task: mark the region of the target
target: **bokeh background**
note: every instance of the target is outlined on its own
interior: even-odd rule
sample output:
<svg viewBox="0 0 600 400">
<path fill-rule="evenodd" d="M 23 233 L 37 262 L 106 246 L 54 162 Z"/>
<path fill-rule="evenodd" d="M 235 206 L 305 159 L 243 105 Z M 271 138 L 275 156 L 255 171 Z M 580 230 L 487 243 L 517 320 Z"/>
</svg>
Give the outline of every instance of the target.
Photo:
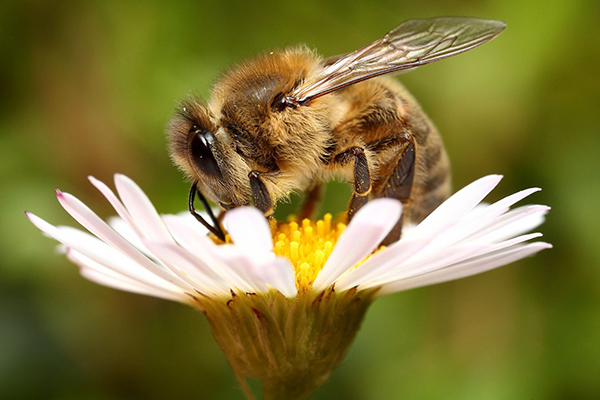
<svg viewBox="0 0 600 400">
<path fill-rule="evenodd" d="M 351 51 L 379 37 L 405 19 L 449 15 L 503 19 L 509 27 L 497 40 L 469 53 L 399 76 L 442 131 L 451 158 L 456 189 L 490 172 L 506 175 L 490 201 L 533 185 L 544 189 L 527 200 L 554 207 L 541 231 L 556 248 L 504 268 L 472 278 L 385 297 L 374 303 L 345 362 L 336 370 L 330 382 L 316 393 L 314 399 L 600 399 L 600 219 L 597 207 L 600 200 L 600 3 L 594 0 L 496 1 L 456 0 L 399 1 L 263 2 L 55 1 L 4 1 L 0 3 L 0 169 L 1 173 L 0 308 L 0 399 L 242 399 L 242 394 L 201 313 L 180 305 L 97 286 L 80 278 L 75 267 L 55 251 L 55 243 L 41 235 L 22 214 L 29 209 L 53 223 L 75 225 L 54 199 L 56 186 L 79 197 L 104 217 L 112 215 L 108 204 L 85 179 L 89 174 L 110 183 L 114 172 L 127 173 L 143 187 L 162 213 L 184 210 L 188 187 L 167 156 L 164 129 L 178 98 L 193 90 L 207 97 L 213 77 L 233 63 L 267 49 L 303 42 L 327 55 Z M 340 183 L 329 186 L 324 210 L 343 211 L 350 189 Z M 292 207 L 280 207 L 280 216 Z"/>
</svg>

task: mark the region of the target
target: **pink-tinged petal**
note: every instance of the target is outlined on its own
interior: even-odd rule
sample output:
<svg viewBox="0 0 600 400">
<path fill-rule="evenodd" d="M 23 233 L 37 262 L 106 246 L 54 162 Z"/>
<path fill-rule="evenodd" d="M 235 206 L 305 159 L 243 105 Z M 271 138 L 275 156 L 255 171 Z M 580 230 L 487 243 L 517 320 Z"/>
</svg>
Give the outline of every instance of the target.
<svg viewBox="0 0 600 400">
<path fill-rule="evenodd" d="M 144 237 L 150 240 L 168 242 L 174 242 L 163 223 L 158 213 L 146 195 L 138 185 L 129 178 L 121 174 L 115 174 L 115 184 L 119 195 L 137 227 L 138 231 L 142 233 Z"/>
<path fill-rule="evenodd" d="M 237 247 L 250 254 L 254 254 L 260 258 L 264 255 L 273 251 L 273 244 L 271 231 L 268 222 L 262 213 L 253 207 L 239 207 L 228 211 L 225 215 L 223 223 L 228 233 Z"/>
<path fill-rule="evenodd" d="M 209 235 L 209 231 L 193 216 L 188 211 L 175 214 L 162 215 L 164 221 L 164 216 L 170 216 L 176 218 L 189 226 L 200 234 L 207 236 Z M 198 211 L 196 212 L 206 220 L 209 220 L 209 215 L 204 211 Z M 212 210 L 215 215 L 219 215 L 222 210 L 214 209 Z"/>
<path fill-rule="evenodd" d="M 184 248 L 205 264 L 209 266 L 221 277 L 224 282 L 236 282 L 240 285 L 240 279 L 237 273 L 227 264 L 222 261 L 217 254 L 218 246 L 206 236 L 206 232 L 203 232 L 195 227 L 199 223 L 192 224 L 178 216 L 164 216 L 163 219 L 176 241 Z"/>
<path fill-rule="evenodd" d="M 502 175 L 489 175 L 473 182 L 457 192 L 443 203 L 411 231 L 411 237 L 416 236 L 425 236 L 433 234 L 439 229 L 445 227 L 446 225 L 454 223 L 474 208 L 495 188 L 502 178 Z"/>
<path fill-rule="evenodd" d="M 210 264 L 214 262 L 214 252 L 217 246 L 207 235 L 208 231 L 202 227 L 205 230 L 195 229 L 195 225 L 202 225 L 194 220 L 195 224 L 189 222 L 179 216 L 169 215 L 163 216 L 163 220 L 172 235 L 178 243 L 199 258 L 206 261 L 206 263 Z"/>
<path fill-rule="evenodd" d="M 118 274 L 130 279 L 135 280 L 159 290 L 167 290 L 173 292 L 178 292 L 184 289 L 180 286 L 176 286 L 158 277 L 138 264 L 122 253 L 96 238 L 86 233 L 70 227 L 55 227 L 31 213 L 26 213 L 33 224 L 49 236 L 97 263 L 102 265 Z"/>
<path fill-rule="evenodd" d="M 145 242 L 146 246 L 169 267 L 172 271 L 180 276 L 201 292 L 208 295 L 217 294 L 223 295 L 229 293 L 229 285 L 210 267 L 185 249 L 174 244 L 158 242 Z"/>
<path fill-rule="evenodd" d="M 115 271 L 115 270 L 97 262 L 73 249 L 65 246 L 64 254 L 66 255 L 68 259 L 83 268 L 89 268 L 93 269 L 97 272 L 122 281 L 131 282 L 136 282 L 142 286 L 153 287 L 145 284 L 139 280 L 135 280 L 128 277 Z"/>
<path fill-rule="evenodd" d="M 92 176 L 88 176 L 88 180 L 103 194 L 116 211 L 123 221 L 133 229 L 140 240 L 144 235 L 140 230 L 131 216 L 125 207 L 110 188 L 105 184 L 101 181 L 97 179 Z"/>
<path fill-rule="evenodd" d="M 230 282 L 238 289 L 245 292 L 263 293 L 269 290 L 266 284 L 261 278 L 256 265 L 256 261 L 248 254 L 236 246 L 230 245 L 218 246 L 217 253 L 219 258 L 228 265 L 233 273 L 232 278 Z"/>
<path fill-rule="evenodd" d="M 117 233 L 84 204 L 76 198 L 70 194 L 57 191 L 57 196 L 60 203 L 67 212 L 76 220 L 93 234 L 108 244 L 121 252 L 149 271 L 167 281 L 184 288 L 188 286 L 172 273 L 157 265 L 150 260 L 136 248 Z"/>
<path fill-rule="evenodd" d="M 280 257 L 257 267 L 262 280 L 272 287 L 278 290 L 286 297 L 293 297 L 297 295 L 297 290 L 295 282 L 294 270 L 289 260 Z"/>
<path fill-rule="evenodd" d="M 128 284 L 115 279 L 88 268 L 80 268 L 80 275 L 90 281 L 103 286 L 132 293 L 150 296 L 184 303 L 188 303 L 189 301 L 184 300 L 177 296 L 171 296 L 170 294 L 153 290 L 148 290 L 144 287 Z"/>
<path fill-rule="evenodd" d="M 383 285 L 378 294 L 378 296 L 419 287 L 426 286 L 471 276 L 477 274 L 514 262 L 518 260 L 532 255 L 544 249 L 551 248 L 550 244 L 542 242 L 523 244 L 514 246 L 505 250 L 467 261 L 456 264 L 440 270 L 407 279 L 401 280 Z"/>
<path fill-rule="evenodd" d="M 173 292 L 166 290 L 160 290 L 153 287 L 145 285 L 139 281 L 130 279 L 122 275 L 117 274 L 113 271 L 104 267 L 96 262 L 73 250 L 67 251 L 67 258 L 80 267 L 80 274 L 85 278 L 96 283 L 109 287 L 138 294 L 146 295 L 184 303 L 188 303 L 190 298 L 182 292 Z"/>
<path fill-rule="evenodd" d="M 396 200 L 384 198 L 372 200 L 359 210 L 339 239 L 325 265 L 318 275 L 312 287 L 317 291 L 324 289 L 373 252 L 394 226 L 400 217 L 402 210 L 401 203 Z"/>
<path fill-rule="evenodd" d="M 116 216 L 108 217 L 107 221 L 108 225 L 112 228 L 127 241 L 147 256 L 152 257 L 151 253 L 147 249 L 142 242 L 143 235 L 139 236 L 131 226 L 120 217 Z"/>
</svg>

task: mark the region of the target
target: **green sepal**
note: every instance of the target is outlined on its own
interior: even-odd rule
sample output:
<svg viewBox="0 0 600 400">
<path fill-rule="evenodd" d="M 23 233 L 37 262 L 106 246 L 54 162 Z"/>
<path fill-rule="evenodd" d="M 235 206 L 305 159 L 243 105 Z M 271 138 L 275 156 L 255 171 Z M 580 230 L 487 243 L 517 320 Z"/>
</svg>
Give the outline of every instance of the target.
<svg viewBox="0 0 600 400">
<path fill-rule="evenodd" d="M 254 398 L 245 380 L 249 378 L 260 380 L 264 399 L 305 399 L 319 386 L 327 381 L 333 369 L 340 364 L 348 350 L 372 301 L 377 289 L 358 291 L 352 289 L 338 294 L 332 286 L 321 293 L 299 292 L 295 298 L 287 298 L 275 289 L 265 294 L 231 292 L 231 297 L 213 298 L 199 295 L 195 297 L 198 307 L 207 317 L 214 337 L 226 355 L 248 398 Z"/>
</svg>

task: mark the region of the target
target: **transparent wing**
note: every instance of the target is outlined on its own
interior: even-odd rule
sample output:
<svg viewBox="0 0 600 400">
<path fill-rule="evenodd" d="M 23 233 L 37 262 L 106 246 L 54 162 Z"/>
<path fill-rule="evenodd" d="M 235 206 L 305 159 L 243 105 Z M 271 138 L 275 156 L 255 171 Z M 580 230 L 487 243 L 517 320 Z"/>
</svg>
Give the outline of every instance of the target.
<svg viewBox="0 0 600 400">
<path fill-rule="evenodd" d="M 310 81 L 306 82 L 288 95 L 286 101 L 296 105 L 308 104 L 313 99 L 370 78 L 402 70 L 413 68 L 456 55 L 476 47 L 489 41 L 501 33 L 506 26 L 502 21 L 454 17 L 444 17 L 440 18 L 407 20 L 389 32 L 382 38 L 366 46 L 351 53 L 335 56 L 324 61 L 322 72 Z"/>
</svg>

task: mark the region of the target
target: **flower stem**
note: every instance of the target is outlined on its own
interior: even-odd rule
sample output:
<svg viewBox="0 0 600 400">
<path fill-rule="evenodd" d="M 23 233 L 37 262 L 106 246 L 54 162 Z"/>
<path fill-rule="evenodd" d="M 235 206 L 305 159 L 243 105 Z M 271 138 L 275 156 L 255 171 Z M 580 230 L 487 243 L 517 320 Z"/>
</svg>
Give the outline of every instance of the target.
<svg viewBox="0 0 600 400">
<path fill-rule="evenodd" d="M 283 399 L 290 400 L 305 400 L 316 390 L 316 386 L 307 385 L 299 380 L 295 380 L 291 382 L 284 383 L 280 382 L 265 382 L 262 386 L 262 400 L 279 400 Z"/>
</svg>

